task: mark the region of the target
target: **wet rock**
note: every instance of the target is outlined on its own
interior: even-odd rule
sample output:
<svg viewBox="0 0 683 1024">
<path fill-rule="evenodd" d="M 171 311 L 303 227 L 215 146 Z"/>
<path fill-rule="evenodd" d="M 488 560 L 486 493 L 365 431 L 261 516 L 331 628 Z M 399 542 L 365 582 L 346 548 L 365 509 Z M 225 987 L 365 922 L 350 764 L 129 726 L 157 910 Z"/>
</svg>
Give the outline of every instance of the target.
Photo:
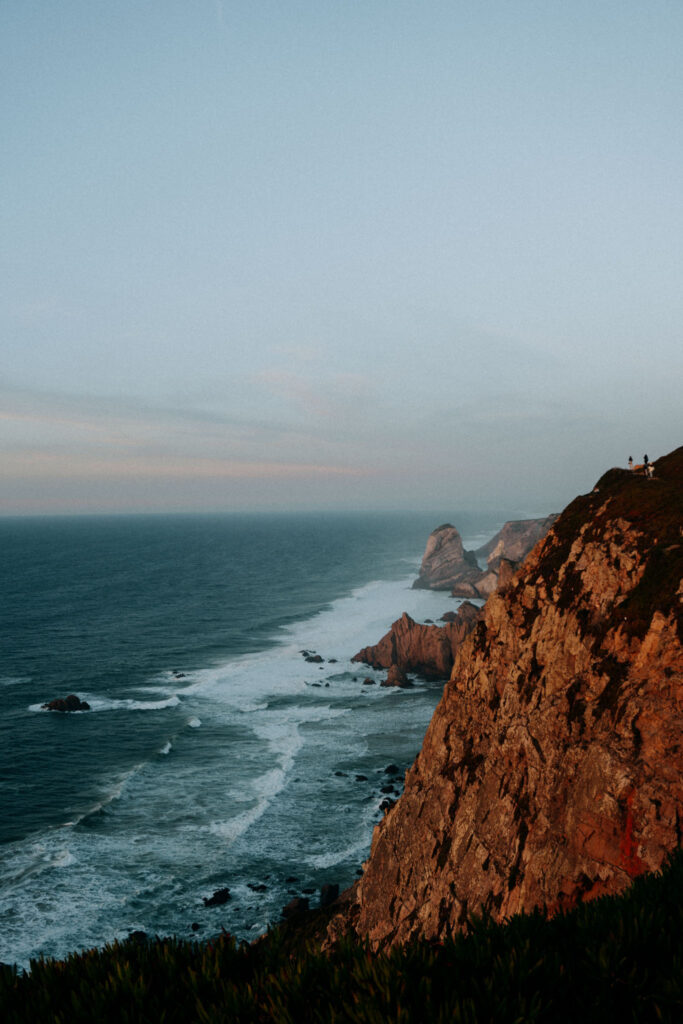
<svg viewBox="0 0 683 1024">
<path fill-rule="evenodd" d="M 215 891 L 211 897 L 204 897 L 203 901 L 206 907 L 223 905 L 231 899 L 231 894 L 229 888 L 225 887 Z"/>
<path fill-rule="evenodd" d="M 200 930 L 200 924 L 197 922 L 193 922 L 191 925 L 191 931 L 196 932 Z"/>
<path fill-rule="evenodd" d="M 325 660 L 319 655 L 315 655 L 311 654 L 305 657 L 305 662 L 319 664 Z"/>
<path fill-rule="evenodd" d="M 288 884 L 297 883 L 300 879 L 296 876 L 289 876 L 285 879 L 285 883 Z"/>
<path fill-rule="evenodd" d="M 355 781 L 359 782 L 363 782 L 368 780 L 368 777 L 362 774 L 357 774 L 355 777 Z"/>
<path fill-rule="evenodd" d="M 398 766 L 393 763 L 389 765 L 384 769 L 384 774 L 393 775 L 400 774 L 400 770 Z"/>
<path fill-rule="evenodd" d="M 388 798 L 384 798 L 379 805 L 379 809 L 385 813 L 391 809 L 395 805 L 396 801 Z"/>
<path fill-rule="evenodd" d="M 261 883 L 247 883 L 247 887 L 254 892 L 261 893 L 266 892 L 268 888 L 265 884 Z"/>
<path fill-rule="evenodd" d="M 363 685 L 367 686 L 374 685 L 375 685 L 375 680 L 368 677 L 363 680 Z"/>
<path fill-rule="evenodd" d="M 64 698 L 56 698 L 42 705 L 42 709 L 61 712 L 74 712 L 90 710 L 90 706 L 86 701 L 82 701 L 77 695 L 72 694 Z"/>
<path fill-rule="evenodd" d="M 388 687 L 409 688 L 413 686 L 412 682 L 408 678 L 403 670 L 397 665 L 392 665 L 388 671 L 387 678 L 380 683 L 380 687 Z"/>
<path fill-rule="evenodd" d="M 334 774 L 338 777 L 348 777 L 348 773 L 346 773 L 340 770 L 336 770 Z"/>
</svg>

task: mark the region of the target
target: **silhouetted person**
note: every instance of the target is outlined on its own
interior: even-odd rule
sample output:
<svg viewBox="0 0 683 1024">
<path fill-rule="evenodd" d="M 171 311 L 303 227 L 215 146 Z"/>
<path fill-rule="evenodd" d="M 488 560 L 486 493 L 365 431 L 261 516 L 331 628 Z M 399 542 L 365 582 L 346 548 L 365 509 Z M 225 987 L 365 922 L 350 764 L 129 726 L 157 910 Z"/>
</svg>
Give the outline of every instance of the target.
<svg viewBox="0 0 683 1024">
<path fill-rule="evenodd" d="M 633 457 L 629 455 L 628 464 L 628 469 L 632 471 L 633 469 Z"/>
</svg>

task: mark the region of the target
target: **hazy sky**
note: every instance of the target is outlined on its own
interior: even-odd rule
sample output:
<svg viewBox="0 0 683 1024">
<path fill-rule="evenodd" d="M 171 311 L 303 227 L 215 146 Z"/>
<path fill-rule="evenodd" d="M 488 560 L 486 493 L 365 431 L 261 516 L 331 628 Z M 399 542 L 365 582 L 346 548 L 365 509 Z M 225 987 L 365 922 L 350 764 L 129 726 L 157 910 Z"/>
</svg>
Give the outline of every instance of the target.
<svg viewBox="0 0 683 1024">
<path fill-rule="evenodd" d="M 614 464 L 664 453 L 681 443 L 683 284 L 683 3 L 679 0 L 534 0 L 0 0 L 0 252 L 0 509 L 2 513 L 269 508 L 559 508 Z"/>
</svg>

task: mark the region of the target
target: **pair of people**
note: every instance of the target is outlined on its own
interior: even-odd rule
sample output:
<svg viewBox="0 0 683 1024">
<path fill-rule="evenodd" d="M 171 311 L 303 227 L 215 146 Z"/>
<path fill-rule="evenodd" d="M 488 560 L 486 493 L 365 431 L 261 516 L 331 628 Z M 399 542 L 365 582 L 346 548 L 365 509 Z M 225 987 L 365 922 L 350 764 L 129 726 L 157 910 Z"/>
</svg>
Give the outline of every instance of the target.
<svg viewBox="0 0 683 1024">
<path fill-rule="evenodd" d="M 647 478 L 652 478 L 653 474 L 653 464 L 649 462 L 648 456 L 646 453 L 644 456 L 642 467 L 638 466 L 635 467 L 636 469 L 643 468 L 644 474 Z M 629 471 L 634 469 L 633 457 L 629 455 L 628 464 Z"/>
</svg>

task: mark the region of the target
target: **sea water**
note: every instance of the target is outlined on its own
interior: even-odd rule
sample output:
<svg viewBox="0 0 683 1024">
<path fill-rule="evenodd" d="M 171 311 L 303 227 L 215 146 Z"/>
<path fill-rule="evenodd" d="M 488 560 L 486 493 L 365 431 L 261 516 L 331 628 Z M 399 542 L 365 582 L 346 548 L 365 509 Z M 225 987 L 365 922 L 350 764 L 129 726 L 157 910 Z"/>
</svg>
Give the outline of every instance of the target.
<svg viewBox="0 0 683 1024">
<path fill-rule="evenodd" d="M 241 939 L 254 938 L 279 919 L 282 907 L 294 896 L 308 895 L 314 906 L 323 883 L 351 884 L 367 854 L 384 798 L 397 796 L 444 685 L 419 681 L 409 690 L 380 688 L 382 674 L 350 660 L 361 647 L 377 642 L 404 610 L 423 623 L 460 604 L 446 594 L 411 589 L 429 531 L 446 518 L 456 522 L 469 548 L 482 544 L 505 520 L 505 515 L 426 514 L 96 517 L 0 519 L 0 960 L 27 965 L 33 956 L 57 956 L 123 938 L 133 930 L 206 939 L 223 927 Z M 72 693 L 91 704 L 88 712 L 62 714 L 43 710 L 45 701 Z M 228 886 L 232 897 L 222 906 L 206 907 L 203 899 Z"/>
</svg>

